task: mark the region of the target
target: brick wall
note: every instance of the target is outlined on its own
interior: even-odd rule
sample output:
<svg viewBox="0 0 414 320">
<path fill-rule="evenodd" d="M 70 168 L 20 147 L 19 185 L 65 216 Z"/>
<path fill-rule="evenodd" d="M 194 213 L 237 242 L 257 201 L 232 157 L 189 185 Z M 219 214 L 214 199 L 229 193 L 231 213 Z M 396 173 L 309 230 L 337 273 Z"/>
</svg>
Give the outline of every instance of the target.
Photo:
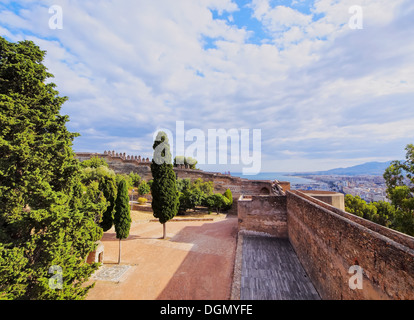
<svg viewBox="0 0 414 320">
<path fill-rule="evenodd" d="M 298 192 L 287 192 L 287 218 L 288 236 L 301 262 L 319 293 L 323 299 L 414 299 L 414 238 L 405 235 L 352 215 Z M 357 264 L 363 269 L 363 289 L 350 290 L 349 279 L 354 275 L 348 273 L 350 267 Z"/>
</svg>

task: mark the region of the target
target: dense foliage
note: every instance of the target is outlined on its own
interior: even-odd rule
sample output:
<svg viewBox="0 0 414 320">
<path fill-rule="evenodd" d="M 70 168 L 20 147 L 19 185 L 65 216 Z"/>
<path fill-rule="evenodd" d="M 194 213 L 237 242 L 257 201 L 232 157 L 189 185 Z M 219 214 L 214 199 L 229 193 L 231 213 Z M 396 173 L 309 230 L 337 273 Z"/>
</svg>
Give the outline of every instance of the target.
<svg viewBox="0 0 414 320">
<path fill-rule="evenodd" d="M 138 187 L 138 194 L 141 195 L 146 195 L 150 193 L 151 191 L 150 185 L 145 181 L 143 180 Z"/>
<path fill-rule="evenodd" d="M 94 157 L 89 160 L 86 160 L 80 163 L 81 169 L 81 180 L 84 185 L 89 185 L 93 182 L 97 182 L 99 190 L 102 192 L 107 202 L 107 207 L 102 217 L 100 224 L 104 232 L 109 230 L 113 224 L 113 218 L 115 203 L 117 192 L 116 175 L 114 171 L 110 169 L 105 159 L 102 159 L 98 157 Z"/>
<path fill-rule="evenodd" d="M 102 237 L 103 232 L 99 225 L 107 203 L 99 189 L 99 184 L 95 182 L 85 186 L 81 181 L 80 163 L 74 158 L 72 143 L 77 134 L 69 132 L 66 127 L 68 117 L 60 114 L 61 105 L 68 99 L 59 95 L 53 83 L 46 83 L 47 79 L 52 77 L 43 64 L 45 53 L 30 40 L 12 44 L 0 36 L 0 234 L 0 299 L 82 299 L 90 287 L 83 284 L 97 268 L 97 264 L 88 265 L 84 260 L 96 246 L 96 241 Z"/>
<path fill-rule="evenodd" d="M 230 205 L 230 200 L 225 196 L 220 193 L 215 193 L 207 198 L 206 201 L 207 206 L 210 210 L 214 210 L 218 214 L 224 209 Z"/>
<path fill-rule="evenodd" d="M 206 206 L 206 200 L 209 196 L 213 194 L 213 181 L 205 182 L 200 178 L 192 181 L 189 179 L 181 179 L 177 180 L 177 185 L 179 193 L 179 212 L 183 213 L 188 210 L 193 209 L 193 210 L 198 206 Z"/>
<path fill-rule="evenodd" d="M 406 147 L 406 161 L 393 161 L 384 173 L 384 177 L 387 187 L 387 195 L 391 203 L 381 201 L 368 204 L 359 197 L 354 197 L 346 194 L 345 201 L 346 210 L 349 212 L 383 225 L 404 233 L 414 236 L 414 145 L 410 144 Z"/>
</svg>

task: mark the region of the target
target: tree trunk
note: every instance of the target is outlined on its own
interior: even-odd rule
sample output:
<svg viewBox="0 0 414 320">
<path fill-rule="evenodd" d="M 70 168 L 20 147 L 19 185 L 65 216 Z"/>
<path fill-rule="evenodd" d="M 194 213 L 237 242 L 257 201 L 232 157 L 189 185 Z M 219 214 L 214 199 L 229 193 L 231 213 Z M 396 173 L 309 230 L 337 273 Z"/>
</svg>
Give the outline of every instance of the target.
<svg viewBox="0 0 414 320">
<path fill-rule="evenodd" d="M 166 239 L 166 223 L 164 223 L 163 226 L 163 239 Z"/>
<path fill-rule="evenodd" d="M 119 253 L 118 260 L 118 264 L 120 264 L 121 258 L 121 239 L 119 239 Z"/>
</svg>

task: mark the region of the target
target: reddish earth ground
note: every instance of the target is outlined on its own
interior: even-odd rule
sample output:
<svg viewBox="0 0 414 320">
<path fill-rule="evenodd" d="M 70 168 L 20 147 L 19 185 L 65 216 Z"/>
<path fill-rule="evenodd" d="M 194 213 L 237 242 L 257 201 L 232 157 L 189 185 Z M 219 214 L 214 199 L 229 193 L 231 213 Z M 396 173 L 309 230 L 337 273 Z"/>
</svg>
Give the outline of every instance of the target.
<svg viewBox="0 0 414 320">
<path fill-rule="evenodd" d="M 236 246 L 237 224 L 237 216 L 218 217 L 213 221 L 185 221 L 167 223 L 167 240 L 159 239 L 162 235 L 162 225 L 157 222 L 140 221 L 132 224 L 129 238 L 121 242 L 121 265 L 131 266 L 118 282 L 97 280 L 95 286 L 88 294 L 87 300 L 153 300 L 158 299 L 171 300 L 221 300 L 230 298 Z M 105 233 L 102 242 L 105 248 L 104 255 L 104 267 L 117 266 L 119 241 L 115 238 L 115 233 L 112 229 Z"/>
</svg>

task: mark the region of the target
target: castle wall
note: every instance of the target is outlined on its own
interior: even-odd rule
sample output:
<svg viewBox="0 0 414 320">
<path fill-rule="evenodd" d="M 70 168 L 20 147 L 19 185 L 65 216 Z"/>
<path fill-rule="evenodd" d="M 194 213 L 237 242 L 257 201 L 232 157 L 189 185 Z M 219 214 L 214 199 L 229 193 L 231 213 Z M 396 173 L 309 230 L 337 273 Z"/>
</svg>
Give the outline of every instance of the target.
<svg viewBox="0 0 414 320">
<path fill-rule="evenodd" d="M 299 192 L 287 192 L 287 223 L 289 239 L 310 278 L 323 299 L 414 299 L 414 238 L 405 235 L 342 211 Z M 354 274 L 348 272 L 352 265 L 358 265 L 363 269 L 362 289 L 350 290 L 349 281 Z"/>
<path fill-rule="evenodd" d="M 238 214 L 240 232 L 258 232 L 281 238 L 288 238 L 308 275 L 323 299 L 407 299 L 414 300 L 414 238 L 384 227 L 343 211 L 343 200 L 331 194 L 320 192 L 306 194 L 298 191 L 290 192 L 289 182 L 280 183 L 287 196 L 272 195 L 272 181 L 249 180 L 222 174 L 188 169 L 174 168 L 178 178 L 201 179 L 205 181 L 213 181 L 215 192 L 224 193 L 227 188 L 231 189 L 234 199 L 233 212 Z M 132 171 L 137 173 L 145 180 L 152 179 L 149 159 L 140 160 L 135 157 L 129 159 L 125 155 L 80 153 L 76 155 L 81 161 L 97 156 L 104 158 L 115 172 L 128 174 Z M 358 265 L 363 269 L 362 289 L 351 289 L 348 282 L 355 274 L 349 272 L 349 267 Z"/>
<path fill-rule="evenodd" d="M 194 169 L 188 169 L 176 167 L 174 170 L 179 179 L 187 179 L 195 180 L 200 178 L 204 181 L 213 181 L 214 192 L 223 193 L 229 188 L 232 192 L 234 204 L 229 214 L 237 214 L 237 201 L 240 195 L 260 195 L 271 194 L 272 190 L 272 182 L 261 180 L 251 180 L 215 172 L 210 172 Z M 149 159 L 141 160 L 140 157 L 124 155 L 113 152 L 105 152 L 104 154 L 92 153 L 77 153 L 76 156 L 81 161 L 87 160 L 95 156 L 105 159 L 111 169 L 120 174 L 128 174 L 131 172 L 138 173 L 142 179 L 148 181 L 152 179 Z M 290 182 L 280 182 L 280 186 L 285 190 L 290 190 Z"/>
<path fill-rule="evenodd" d="M 253 196 L 241 196 L 237 203 L 238 209 L 239 231 L 258 232 L 280 238 L 288 238 L 287 218 L 286 196 L 279 196 L 267 195 L 259 196 L 255 195 Z"/>
<path fill-rule="evenodd" d="M 221 193 L 223 194 L 227 189 L 231 190 L 233 198 L 233 205 L 228 214 L 237 214 L 238 208 L 237 201 L 241 195 L 252 195 L 269 194 L 271 191 L 272 185 L 271 181 L 254 180 L 250 180 L 214 172 L 206 172 L 201 170 L 197 170 L 174 168 L 178 179 L 188 179 L 195 180 L 200 178 L 204 181 L 213 181 L 214 192 Z"/>
</svg>

